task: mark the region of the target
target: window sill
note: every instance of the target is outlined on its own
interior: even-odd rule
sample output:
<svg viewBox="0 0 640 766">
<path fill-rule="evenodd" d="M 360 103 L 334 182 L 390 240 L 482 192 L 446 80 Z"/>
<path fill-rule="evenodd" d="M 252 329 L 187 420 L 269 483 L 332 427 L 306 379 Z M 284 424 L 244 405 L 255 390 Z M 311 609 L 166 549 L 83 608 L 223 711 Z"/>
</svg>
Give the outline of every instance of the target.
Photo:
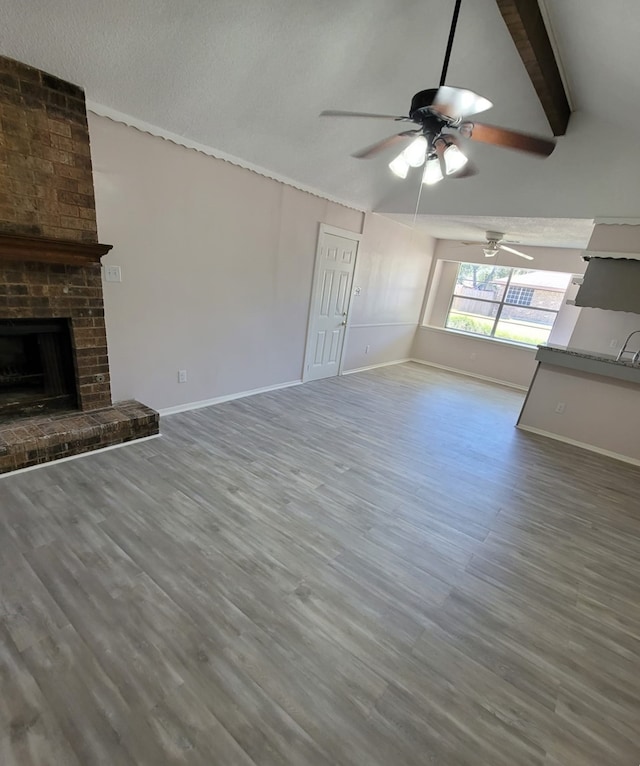
<svg viewBox="0 0 640 766">
<path fill-rule="evenodd" d="M 489 343 L 502 345 L 530 351 L 536 354 L 538 345 L 530 345 L 513 341 L 491 337 L 472 334 L 457 330 L 431 325 L 421 325 L 419 328 L 446 334 Z"/>
</svg>

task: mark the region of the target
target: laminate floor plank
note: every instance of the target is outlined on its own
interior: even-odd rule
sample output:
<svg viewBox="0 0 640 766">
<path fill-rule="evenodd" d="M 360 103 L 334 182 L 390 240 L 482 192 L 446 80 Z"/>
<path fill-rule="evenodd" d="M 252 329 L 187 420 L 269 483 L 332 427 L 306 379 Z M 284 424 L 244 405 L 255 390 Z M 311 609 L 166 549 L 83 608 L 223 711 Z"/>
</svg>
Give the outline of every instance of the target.
<svg viewBox="0 0 640 766">
<path fill-rule="evenodd" d="M 237 618 L 247 624 L 242 633 L 224 646 L 208 639 L 182 610 L 170 601 L 150 580 L 138 585 L 132 597 L 143 620 L 151 624 L 157 620 L 157 603 L 164 604 L 163 609 L 174 617 L 176 606 L 184 628 L 180 632 L 172 631 L 164 646 L 183 662 L 181 673 L 185 676 L 185 685 L 193 691 L 202 704 L 208 707 L 242 745 L 256 763 L 278 764 L 283 763 L 324 763 L 326 757 L 311 742 L 304 728 L 295 723 L 299 710 L 299 704 L 295 705 L 290 714 L 284 711 L 290 697 L 267 696 L 262 687 L 265 683 L 264 655 L 273 654 L 276 644 L 273 638 L 263 633 L 239 611 Z M 289 641 L 287 653 L 280 652 L 283 658 L 274 678 L 275 683 L 282 684 L 282 678 L 292 673 L 297 684 L 305 682 L 319 703 L 323 700 L 317 687 L 321 684 L 308 668 L 314 667 L 301 656 L 299 644 L 295 649 Z M 338 653 L 325 653 L 319 650 L 320 644 L 311 633 L 307 642 L 322 656 L 330 656 L 335 660 L 330 669 L 322 668 L 325 678 L 336 679 L 335 666 L 342 663 L 341 674 L 348 667 Z M 365 678 L 375 675 L 367 668 L 354 662 L 356 666 L 350 669 L 355 681 L 350 694 L 357 696 L 356 684 L 361 686 Z M 378 678 L 366 693 L 376 698 L 385 686 Z M 334 717 L 339 709 L 337 705 L 322 705 Z M 314 726 L 322 725 L 322 718 L 314 706 Z M 342 705 L 351 697 L 344 693 Z M 140 601 L 141 587 L 146 593 Z M 298 688 L 298 694 L 303 694 L 302 688 Z M 333 681 L 332 690 L 338 685 Z"/>
<path fill-rule="evenodd" d="M 8 632 L 0 624 L 0 762 L 5 766 L 33 766 L 47 763 L 66 764 L 70 766 L 80 766 L 80 762 L 58 725 L 40 689 Z"/>
<path fill-rule="evenodd" d="M 112 762 L 125 765 L 140 763 L 151 764 L 154 757 L 161 762 L 161 750 L 153 740 L 142 737 L 131 738 L 131 720 L 129 707 L 72 626 L 68 626 L 26 650 L 23 654 L 26 665 L 49 703 L 51 711 L 82 765 Z M 127 739 L 132 744 L 140 743 L 133 754 L 126 746 Z"/>
<path fill-rule="evenodd" d="M 162 438 L 0 479 L 0 764 L 10 766 L 420 766 L 636 766 L 640 761 L 640 505 L 640 469 L 514 429 L 523 396 L 518 392 L 409 363 L 272 392 L 163 418 Z"/>
<path fill-rule="evenodd" d="M 5 626 L 13 642 L 20 651 L 46 637 L 59 628 L 68 624 L 68 620 L 58 604 L 41 582 L 22 554 L 16 551 L 11 553 L 0 566 L 0 623 Z"/>
</svg>

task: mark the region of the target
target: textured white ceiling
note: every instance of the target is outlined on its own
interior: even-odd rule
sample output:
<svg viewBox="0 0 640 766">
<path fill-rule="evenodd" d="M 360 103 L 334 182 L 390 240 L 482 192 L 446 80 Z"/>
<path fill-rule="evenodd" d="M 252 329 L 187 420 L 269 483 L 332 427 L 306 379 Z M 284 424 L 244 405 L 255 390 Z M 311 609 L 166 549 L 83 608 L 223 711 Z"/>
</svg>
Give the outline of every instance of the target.
<svg viewBox="0 0 640 766">
<path fill-rule="evenodd" d="M 483 242 L 487 231 L 503 232 L 505 241 L 524 245 L 535 246 L 562 247 L 581 249 L 586 248 L 593 230 L 594 223 L 592 219 L 542 218 L 524 218 L 485 216 L 474 216 L 420 215 L 416 221 L 416 226 L 435 238 L 442 239 Z M 387 216 L 409 226 L 413 226 L 413 215 L 404 215 L 400 214 Z"/>
<path fill-rule="evenodd" d="M 159 0 L 0 0 L 0 52 L 84 86 L 88 99 L 195 141 L 361 208 L 410 213 L 415 207 L 415 191 L 390 176 L 385 156 L 368 162 L 352 159 L 349 153 L 395 131 L 397 125 L 373 120 L 320 120 L 317 113 L 327 108 L 406 114 L 413 92 L 438 84 L 454 0 Z M 606 7 L 594 0 L 545 0 L 576 105 L 587 113 L 605 107 L 612 116 L 631 119 L 640 101 L 637 0 L 610 0 Z M 447 83 L 473 89 L 495 102 L 486 121 L 550 136 L 546 119 L 494 0 L 464 0 Z M 482 172 L 478 179 L 454 182 L 439 204 L 447 212 L 514 214 L 475 204 L 501 159 L 499 149 L 475 145 L 472 150 Z M 535 180 L 542 177 L 538 160 L 525 156 L 507 160 L 510 175 Z M 456 184 L 467 184 L 470 202 L 456 204 Z M 435 213 L 437 205 L 420 208 Z"/>
<path fill-rule="evenodd" d="M 329 108 L 406 114 L 414 92 L 438 84 L 454 0 L 234 0 L 55 0 L 1 0 L 0 52 L 82 85 L 89 99 L 243 159 L 369 209 L 391 188 L 387 163 L 350 159 L 351 152 L 399 129 L 393 122 L 318 119 L 319 111 Z M 464 0 L 447 82 L 476 90 L 496 103 L 490 121 L 549 134 L 547 122 L 494 0 Z"/>
</svg>

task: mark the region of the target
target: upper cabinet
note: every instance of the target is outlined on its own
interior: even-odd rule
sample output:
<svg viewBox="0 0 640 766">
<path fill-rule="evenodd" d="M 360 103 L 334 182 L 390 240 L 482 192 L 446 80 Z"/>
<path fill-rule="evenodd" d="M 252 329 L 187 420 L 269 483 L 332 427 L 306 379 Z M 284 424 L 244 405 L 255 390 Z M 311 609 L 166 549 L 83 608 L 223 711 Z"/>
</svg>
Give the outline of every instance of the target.
<svg viewBox="0 0 640 766">
<path fill-rule="evenodd" d="M 605 223 L 597 221 L 584 257 L 588 262 L 583 281 L 576 295 L 575 306 L 586 307 L 640 314 L 640 224 L 627 221 Z"/>
</svg>

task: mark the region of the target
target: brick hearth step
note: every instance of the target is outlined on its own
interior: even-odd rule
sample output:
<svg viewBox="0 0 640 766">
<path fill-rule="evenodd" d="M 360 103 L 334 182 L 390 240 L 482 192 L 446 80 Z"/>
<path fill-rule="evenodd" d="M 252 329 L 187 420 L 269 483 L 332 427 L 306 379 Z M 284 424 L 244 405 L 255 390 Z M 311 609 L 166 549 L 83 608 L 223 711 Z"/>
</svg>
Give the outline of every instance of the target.
<svg viewBox="0 0 640 766">
<path fill-rule="evenodd" d="M 76 410 L 25 419 L 21 418 L 0 423 L 0 474 L 27 467 L 154 435 L 159 432 L 159 416 L 157 412 L 133 399 L 106 408 L 85 412 Z"/>
</svg>

